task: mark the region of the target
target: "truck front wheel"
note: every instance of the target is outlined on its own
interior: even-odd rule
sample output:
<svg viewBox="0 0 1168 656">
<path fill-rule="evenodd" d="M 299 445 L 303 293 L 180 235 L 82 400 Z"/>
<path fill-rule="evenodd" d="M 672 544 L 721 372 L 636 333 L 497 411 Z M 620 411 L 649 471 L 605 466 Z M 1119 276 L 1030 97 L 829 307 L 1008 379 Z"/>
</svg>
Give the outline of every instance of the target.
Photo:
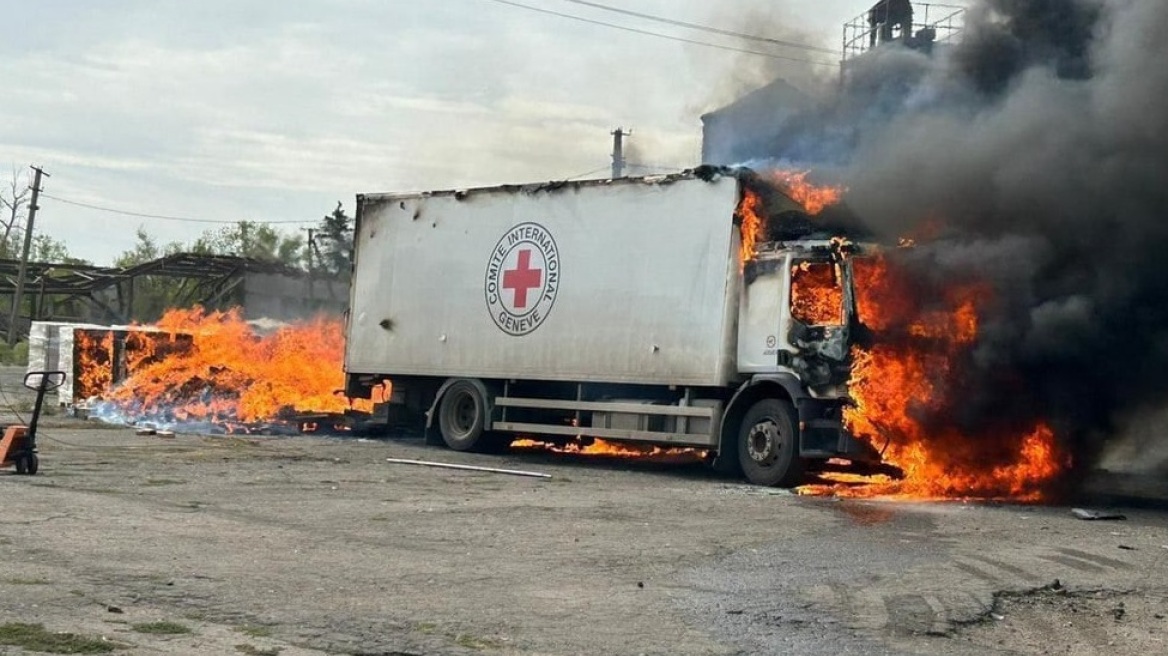
<svg viewBox="0 0 1168 656">
<path fill-rule="evenodd" d="M 757 485 L 790 487 L 800 484 L 803 474 L 803 464 L 798 455 L 798 437 L 793 408 L 789 402 L 777 399 L 764 399 L 755 403 L 746 413 L 739 431 L 738 448 L 739 462 L 748 481 Z"/>
<path fill-rule="evenodd" d="M 438 410 L 439 428 L 444 441 L 449 448 L 458 451 L 468 451 L 480 449 L 483 445 L 487 418 L 487 402 L 473 382 L 466 380 L 461 380 L 452 384 L 443 395 Z"/>
</svg>

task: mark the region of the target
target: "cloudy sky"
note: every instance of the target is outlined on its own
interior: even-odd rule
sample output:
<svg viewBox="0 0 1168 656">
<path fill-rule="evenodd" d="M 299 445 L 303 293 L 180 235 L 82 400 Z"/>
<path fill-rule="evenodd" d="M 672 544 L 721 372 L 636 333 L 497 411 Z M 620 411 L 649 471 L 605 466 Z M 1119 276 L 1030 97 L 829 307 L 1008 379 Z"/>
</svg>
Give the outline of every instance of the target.
<svg viewBox="0 0 1168 656">
<path fill-rule="evenodd" d="M 132 217 L 67 204 L 59 199 L 134 212 L 225 221 L 276 221 L 289 231 L 309 226 L 341 200 L 351 210 L 355 193 L 431 189 L 564 178 L 605 171 L 614 127 L 633 128 L 631 161 L 655 167 L 686 167 L 700 159 L 700 115 L 779 74 L 798 80 L 833 76 L 834 68 L 701 47 L 553 16 L 488 0 L 102 0 L 0 0 L 8 28 L 0 42 L 0 74 L 5 81 L 0 118 L 0 171 L 38 163 L 50 173 L 36 228 L 66 243 L 72 254 L 104 265 L 130 246 L 140 225 L 163 241 L 191 239 L 213 224 Z M 629 10 L 836 49 L 844 21 L 863 12 L 868 0 L 600 0 Z M 838 57 L 814 51 L 785 49 L 637 19 L 560 0 L 516 0 L 531 6 L 669 35 L 830 63 Z"/>
</svg>

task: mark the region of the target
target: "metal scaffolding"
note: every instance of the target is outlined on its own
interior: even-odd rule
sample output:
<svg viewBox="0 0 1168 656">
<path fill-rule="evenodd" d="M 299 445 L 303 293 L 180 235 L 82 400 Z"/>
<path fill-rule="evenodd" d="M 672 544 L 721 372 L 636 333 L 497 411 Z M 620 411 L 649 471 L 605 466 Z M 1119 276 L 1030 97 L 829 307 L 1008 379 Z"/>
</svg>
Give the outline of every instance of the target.
<svg viewBox="0 0 1168 656">
<path fill-rule="evenodd" d="M 843 25 L 842 63 L 845 67 L 851 61 L 874 49 L 890 43 L 899 43 L 910 48 L 929 52 L 935 44 L 954 42 L 963 29 L 966 9 L 959 5 L 931 3 L 913 3 L 909 30 L 893 24 L 897 22 L 888 12 L 888 2 L 882 2 Z"/>
<path fill-rule="evenodd" d="M 180 307 L 199 305 L 210 308 L 232 304 L 232 293 L 242 285 L 246 273 L 276 274 L 296 278 L 308 277 L 308 273 L 285 264 L 234 256 L 179 253 L 129 267 L 101 267 L 83 264 L 29 262 L 27 266 L 24 294 L 27 304 L 20 312 L 22 320 L 76 320 L 81 318 L 70 310 L 82 305 L 95 312 L 100 319 L 120 323 L 128 323 L 133 320 L 135 282 L 146 277 L 182 278 L 175 304 Z M 20 260 L 0 259 L 0 297 L 13 297 L 17 291 Z M 58 312 L 57 307 L 67 308 Z"/>
</svg>

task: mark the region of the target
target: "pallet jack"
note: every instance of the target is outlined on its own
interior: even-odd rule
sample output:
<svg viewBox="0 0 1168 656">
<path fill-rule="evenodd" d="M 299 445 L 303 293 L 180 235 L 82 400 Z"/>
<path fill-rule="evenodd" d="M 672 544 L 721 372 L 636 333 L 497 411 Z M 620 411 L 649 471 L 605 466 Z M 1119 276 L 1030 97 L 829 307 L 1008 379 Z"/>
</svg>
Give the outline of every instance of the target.
<svg viewBox="0 0 1168 656">
<path fill-rule="evenodd" d="M 45 394 L 48 391 L 59 387 L 65 382 L 65 373 L 61 371 L 28 372 L 24 377 L 23 386 L 36 391 L 36 399 L 30 420 L 28 425 L 17 424 L 0 426 L 3 436 L 0 440 L 0 467 L 14 466 L 16 474 L 25 475 L 35 475 L 39 468 L 36 444 L 36 434 Z"/>
</svg>

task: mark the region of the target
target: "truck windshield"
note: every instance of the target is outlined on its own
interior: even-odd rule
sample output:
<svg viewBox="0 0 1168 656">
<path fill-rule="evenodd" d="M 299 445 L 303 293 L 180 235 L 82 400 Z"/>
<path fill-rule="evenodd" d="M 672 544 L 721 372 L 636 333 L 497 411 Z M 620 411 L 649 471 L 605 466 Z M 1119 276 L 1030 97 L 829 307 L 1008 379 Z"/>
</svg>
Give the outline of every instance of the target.
<svg viewBox="0 0 1168 656">
<path fill-rule="evenodd" d="M 838 326 L 844 324 L 843 309 L 843 296 L 842 278 L 836 263 L 823 261 L 802 261 L 792 265 L 791 288 L 791 315 L 799 321 L 810 326 Z"/>
</svg>

